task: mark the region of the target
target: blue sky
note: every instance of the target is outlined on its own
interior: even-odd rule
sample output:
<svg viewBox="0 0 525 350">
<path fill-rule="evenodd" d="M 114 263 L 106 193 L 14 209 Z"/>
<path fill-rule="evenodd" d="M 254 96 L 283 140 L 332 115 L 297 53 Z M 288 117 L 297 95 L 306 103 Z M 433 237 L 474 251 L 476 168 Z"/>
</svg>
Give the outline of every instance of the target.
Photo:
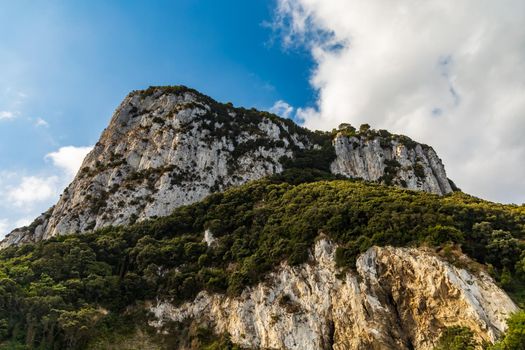
<svg viewBox="0 0 525 350">
<path fill-rule="evenodd" d="M 443 160 L 448 174 L 465 192 L 494 201 L 520 204 L 525 202 L 525 116 L 525 2 L 521 0 L 444 0 L 433 2 L 366 0 L 180 0 L 132 1 L 0 0 L 0 186 L 0 237 L 10 229 L 25 224 L 54 203 L 75 172 L 84 154 L 98 139 L 116 107 L 128 92 L 154 85 L 188 85 L 218 100 L 240 106 L 269 109 L 278 104 L 282 113 L 314 129 L 330 129 L 342 122 L 362 123 L 404 134 L 434 147 Z"/>
<path fill-rule="evenodd" d="M 306 53 L 297 50 L 285 52 L 268 27 L 263 24 L 272 21 L 272 2 L 260 0 L 215 1 L 179 0 L 172 1 L 2 1 L 0 6 L 0 53 L 0 110 L 16 112 L 19 118 L 0 124 L 0 168 L 22 167 L 29 170 L 38 169 L 45 154 L 63 145 L 86 145 L 95 143 L 120 100 L 131 90 L 145 88 L 151 85 L 169 85 L 184 84 L 195 88 L 219 100 L 250 107 L 269 108 L 279 98 L 298 104 L 307 104 L 313 98 L 308 82 L 311 61 Z M 48 127 L 33 127 L 38 117 L 48 123 Z"/>
</svg>

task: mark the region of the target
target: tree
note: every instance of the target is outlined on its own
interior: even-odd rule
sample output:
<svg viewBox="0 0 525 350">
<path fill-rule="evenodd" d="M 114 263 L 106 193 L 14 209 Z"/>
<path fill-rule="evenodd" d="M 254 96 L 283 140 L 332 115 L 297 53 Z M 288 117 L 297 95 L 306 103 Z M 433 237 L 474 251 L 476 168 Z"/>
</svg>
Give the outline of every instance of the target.
<svg viewBox="0 0 525 350">
<path fill-rule="evenodd" d="M 369 124 L 362 124 L 361 126 L 360 124 L 359 131 L 361 133 L 365 133 L 369 131 L 371 127 L 370 126 Z"/>
<path fill-rule="evenodd" d="M 62 312 L 58 319 L 59 325 L 64 334 L 68 348 L 76 348 L 83 345 L 93 336 L 95 327 L 96 324 L 102 315 L 101 312 L 93 308 L 87 307 L 76 311 L 66 311 Z"/>
<path fill-rule="evenodd" d="M 491 235 L 490 240 L 487 246 L 487 261 L 496 266 L 506 267 L 510 270 L 514 269 L 516 263 L 519 259 L 521 250 L 517 239 L 512 236 L 509 232 L 501 230 L 494 230 Z"/>
<path fill-rule="evenodd" d="M 357 129 L 350 124 L 348 123 L 343 123 L 338 126 L 338 131 L 344 133 L 342 134 L 348 137 L 355 136 L 356 130 Z"/>
</svg>

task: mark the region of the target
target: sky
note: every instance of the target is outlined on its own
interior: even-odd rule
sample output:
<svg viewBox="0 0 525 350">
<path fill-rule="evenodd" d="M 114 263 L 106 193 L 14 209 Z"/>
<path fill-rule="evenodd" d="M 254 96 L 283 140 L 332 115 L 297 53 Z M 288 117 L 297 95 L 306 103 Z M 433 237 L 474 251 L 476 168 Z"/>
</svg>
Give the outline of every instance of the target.
<svg viewBox="0 0 525 350">
<path fill-rule="evenodd" d="M 118 104 L 131 91 L 154 85 L 188 85 L 222 102 L 272 111 L 315 129 L 330 129 L 343 122 L 371 124 L 375 128 L 385 128 L 433 146 L 444 161 L 448 174 L 465 192 L 493 201 L 522 204 L 525 200 L 525 75 L 525 4 L 522 0 L 417 1 L 413 0 L 198 0 L 117 1 L 0 0 L 0 178 L 0 237 L 15 227 L 27 224 L 54 203 L 76 172 L 84 156 L 96 142 Z"/>
</svg>

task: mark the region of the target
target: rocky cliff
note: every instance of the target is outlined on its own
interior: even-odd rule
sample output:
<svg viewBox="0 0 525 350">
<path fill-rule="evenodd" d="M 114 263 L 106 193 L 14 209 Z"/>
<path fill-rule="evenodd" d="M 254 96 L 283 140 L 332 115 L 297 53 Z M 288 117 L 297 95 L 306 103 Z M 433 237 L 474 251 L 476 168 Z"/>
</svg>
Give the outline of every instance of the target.
<svg viewBox="0 0 525 350">
<path fill-rule="evenodd" d="M 467 326 L 472 329 L 478 341 L 492 341 L 506 328 L 505 319 L 518 308 L 484 271 L 474 273 L 453 266 L 428 250 L 412 248 L 372 247 L 358 258 L 356 272 L 347 272 L 337 269 L 334 260 L 335 245 L 325 239 L 320 239 L 316 244 L 309 262 L 299 266 L 291 267 L 283 263 L 277 271 L 270 274 L 265 282 L 246 289 L 239 297 L 228 297 L 224 295 L 201 292 L 194 301 L 176 307 L 165 301 L 159 301 L 150 307 L 157 319 L 153 324 L 159 328 L 167 321 L 183 322 L 194 320 L 207 323 L 218 333 L 230 333 L 232 342 L 248 348 L 281 349 L 433 349 L 442 331 L 447 327 L 456 325 Z"/>
<path fill-rule="evenodd" d="M 413 142 L 403 142 L 404 139 L 385 135 L 368 138 L 354 136 L 348 137 L 340 133 L 333 139 L 334 146 L 337 157 L 331 165 L 331 172 L 349 177 L 360 178 L 370 181 L 378 181 L 397 185 L 402 187 L 440 194 L 452 193 L 452 188 L 440 159 L 431 147 Z"/>
<path fill-rule="evenodd" d="M 94 148 L 85 159 L 79 172 L 73 181 L 65 190 L 57 204 L 27 227 L 16 229 L 5 238 L 0 247 L 32 241 L 37 241 L 58 235 L 83 232 L 111 225 L 129 224 L 137 220 L 167 215 L 176 207 L 201 200 L 210 193 L 283 171 L 290 161 L 326 148 L 326 140 L 331 146 L 320 157 L 330 162 L 328 170 L 336 174 L 401 186 L 409 189 L 426 191 L 442 195 L 452 191 L 442 163 L 432 148 L 417 143 L 404 136 L 392 135 L 386 131 L 376 132 L 368 129 L 351 135 L 343 132 L 312 132 L 297 125 L 290 121 L 265 112 L 235 108 L 230 104 L 222 104 L 194 90 L 183 87 L 165 87 L 133 92 L 125 98 L 114 114 L 109 125 Z"/>
</svg>

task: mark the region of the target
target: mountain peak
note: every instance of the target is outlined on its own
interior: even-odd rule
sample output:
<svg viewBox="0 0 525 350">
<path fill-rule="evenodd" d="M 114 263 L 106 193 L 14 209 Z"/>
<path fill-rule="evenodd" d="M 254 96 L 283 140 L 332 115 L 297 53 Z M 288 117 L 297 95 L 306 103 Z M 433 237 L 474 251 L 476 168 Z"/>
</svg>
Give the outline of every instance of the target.
<svg viewBox="0 0 525 350">
<path fill-rule="evenodd" d="M 83 232 L 111 225 L 124 225 L 149 218 L 169 215 L 174 208 L 199 201 L 211 193 L 281 172 L 287 168 L 313 168 L 329 173 L 445 195 L 452 191 L 442 163 L 432 148 L 415 142 L 405 136 L 391 134 L 383 130 L 375 131 L 365 124 L 358 131 L 347 123 L 332 132 L 311 131 L 270 113 L 253 109 L 236 108 L 229 104 L 220 103 L 193 89 L 183 86 L 154 87 L 130 93 L 119 106 L 95 147 L 86 157 L 75 179 L 65 190 L 57 204 L 28 227 L 17 229 L 7 236 L 1 246 L 30 241 L 37 241 L 58 235 Z"/>
</svg>

